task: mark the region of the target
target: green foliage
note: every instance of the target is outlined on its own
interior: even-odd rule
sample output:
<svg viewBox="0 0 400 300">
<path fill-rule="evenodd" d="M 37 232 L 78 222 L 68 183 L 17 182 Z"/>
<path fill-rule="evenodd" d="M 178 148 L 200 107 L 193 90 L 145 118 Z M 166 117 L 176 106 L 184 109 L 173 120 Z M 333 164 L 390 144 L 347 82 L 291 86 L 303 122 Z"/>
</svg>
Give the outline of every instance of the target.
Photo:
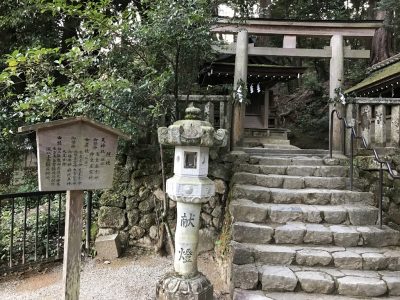
<svg viewBox="0 0 400 300">
<path fill-rule="evenodd" d="M 159 117 L 164 116 L 174 119 L 176 95 L 191 91 L 197 76 L 199 67 L 211 54 L 211 46 L 214 42 L 209 30 L 213 21 L 208 1 L 203 0 L 157 1 L 141 0 L 142 11 L 132 3 L 122 6 L 122 1 L 99 1 L 35 0 L 24 0 L 22 4 L 29 4 L 33 14 L 41 16 L 36 22 L 45 20 L 54 24 L 54 35 L 44 38 L 45 30 L 38 39 L 32 40 L 26 39 L 26 44 L 20 44 L 16 41 L 9 44 L 10 52 L 2 57 L 4 64 L 0 74 L 0 123 L 3 129 L 0 138 L 0 165 L 8 164 L 1 159 L 15 150 L 11 148 L 16 126 L 78 115 L 84 115 L 118 128 L 132 135 L 136 140 L 145 133 L 155 129 Z M 12 28 L 17 25 L 8 20 L 7 24 Z M 9 10 L 11 2 L 7 1 Z M 66 31 L 74 33 L 66 35 Z"/>
<path fill-rule="evenodd" d="M 307 72 L 309 73 L 305 73 L 302 78 L 303 86 L 306 89 L 312 91 L 315 96 L 322 96 L 325 89 L 323 85 L 323 82 L 320 81 L 315 72 Z"/>
</svg>

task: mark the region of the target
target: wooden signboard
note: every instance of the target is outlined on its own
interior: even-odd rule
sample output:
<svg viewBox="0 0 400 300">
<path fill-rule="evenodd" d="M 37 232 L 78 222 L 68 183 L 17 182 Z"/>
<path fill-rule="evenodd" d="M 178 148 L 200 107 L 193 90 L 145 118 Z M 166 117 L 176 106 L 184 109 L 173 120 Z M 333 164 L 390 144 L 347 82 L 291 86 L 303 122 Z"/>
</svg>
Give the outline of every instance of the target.
<svg viewBox="0 0 400 300">
<path fill-rule="evenodd" d="M 78 117 L 33 125 L 19 128 L 19 132 L 36 130 L 37 136 L 37 142 L 39 189 L 43 191 L 56 191 L 67 190 L 65 226 L 64 260 L 63 265 L 63 300 L 79 300 L 80 273 L 82 218 L 82 211 L 84 196 L 84 190 L 103 189 L 112 187 L 113 172 L 117 147 L 117 140 L 119 136 L 129 140 L 129 137 L 119 131 L 83 117 Z"/>
<path fill-rule="evenodd" d="M 20 128 L 20 131 L 37 130 L 37 148 L 39 172 L 39 190 L 44 191 L 105 189 L 111 187 L 117 146 L 117 140 L 118 136 L 129 138 L 120 132 L 111 128 L 82 117 L 77 117 L 29 126 Z"/>
</svg>

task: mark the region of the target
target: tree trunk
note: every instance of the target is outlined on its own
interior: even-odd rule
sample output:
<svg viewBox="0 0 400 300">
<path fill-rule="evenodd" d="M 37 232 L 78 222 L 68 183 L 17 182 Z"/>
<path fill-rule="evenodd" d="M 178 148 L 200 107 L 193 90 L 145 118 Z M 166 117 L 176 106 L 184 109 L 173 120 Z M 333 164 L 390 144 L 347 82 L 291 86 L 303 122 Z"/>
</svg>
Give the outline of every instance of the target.
<svg viewBox="0 0 400 300">
<path fill-rule="evenodd" d="M 382 27 L 376 30 L 375 34 L 372 41 L 371 57 L 370 61 L 371 65 L 378 63 L 390 57 L 392 53 L 391 49 L 392 45 L 392 35 L 387 26 L 386 25 L 390 23 L 390 19 L 391 15 L 388 11 L 377 11 L 375 18 L 379 20 L 384 20 L 384 23 Z"/>
</svg>

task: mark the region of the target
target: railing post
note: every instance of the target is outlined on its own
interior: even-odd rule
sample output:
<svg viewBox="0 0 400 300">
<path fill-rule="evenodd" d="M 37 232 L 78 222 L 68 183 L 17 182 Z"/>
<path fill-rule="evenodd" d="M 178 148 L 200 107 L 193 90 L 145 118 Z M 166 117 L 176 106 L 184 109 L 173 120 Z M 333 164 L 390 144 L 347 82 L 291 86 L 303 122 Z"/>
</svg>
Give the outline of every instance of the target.
<svg viewBox="0 0 400 300">
<path fill-rule="evenodd" d="M 346 105 L 346 116 L 347 124 L 355 129 L 356 111 L 356 105 L 351 103 L 350 103 Z M 345 130 L 346 132 L 346 141 L 345 145 L 346 153 L 351 153 L 351 149 L 352 129 L 350 128 Z"/>
<path fill-rule="evenodd" d="M 221 129 L 225 129 L 225 105 L 224 101 L 220 101 L 220 124 L 219 124 Z"/>
<path fill-rule="evenodd" d="M 375 144 L 378 146 L 384 147 L 386 143 L 386 105 L 382 104 L 380 105 L 375 106 Z"/>
<path fill-rule="evenodd" d="M 378 202 L 379 210 L 379 225 L 381 229 L 382 227 L 382 214 L 383 192 L 383 165 L 384 164 L 380 163 L 379 176 L 379 204 Z"/>
<path fill-rule="evenodd" d="M 350 131 L 350 190 L 353 190 L 353 183 L 354 171 L 353 167 L 354 151 L 354 137 L 351 130 Z"/>
<path fill-rule="evenodd" d="M 399 147 L 400 143 L 400 105 L 393 105 L 391 108 L 391 145 L 394 147 Z"/>
<path fill-rule="evenodd" d="M 9 267 L 11 268 L 13 265 L 13 256 L 14 238 L 14 223 L 15 205 L 15 200 L 16 199 L 12 198 L 12 209 L 11 214 L 10 233 L 10 240 L 9 259 Z"/>
<path fill-rule="evenodd" d="M 330 113 L 329 136 L 329 150 L 330 158 L 332 158 L 333 144 L 333 125 L 335 121 L 335 114 L 336 110 L 334 108 Z"/>
<path fill-rule="evenodd" d="M 210 122 L 213 127 L 214 125 L 214 104 L 210 101 L 208 101 L 205 106 L 204 112 L 205 116 L 205 119 L 209 122 Z"/>
<path fill-rule="evenodd" d="M 360 109 L 362 111 L 360 112 L 361 122 L 360 126 L 361 131 L 361 135 L 364 139 L 366 143 L 366 146 L 369 147 L 371 146 L 371 127 L 372 113 L 372 109 L 371 105 L 362 105 Z"/>
<path fill-rule="evenodd" d="M 85 247 L 88 255 L 90 252 L 90 245 L 91 231 L 92 213 L 92 205 L 93 191 L 88 191 L 87 203 L 86 220 L 86 243 Z"/>
</svg>

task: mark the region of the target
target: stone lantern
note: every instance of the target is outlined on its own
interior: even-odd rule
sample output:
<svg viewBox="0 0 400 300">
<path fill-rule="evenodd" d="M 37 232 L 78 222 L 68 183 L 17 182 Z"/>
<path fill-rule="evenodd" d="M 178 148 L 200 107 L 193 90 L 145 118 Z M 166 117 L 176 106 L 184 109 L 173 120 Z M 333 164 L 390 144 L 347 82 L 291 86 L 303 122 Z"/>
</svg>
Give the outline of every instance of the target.
<svg viewBox="0 0 400 300">
<path fill-rule="evenodd" d="M 163 127 L 158 129 L 158 137 L 160 144 L 175 146 L 174 165 L 174 176 L 166 181 L 166 192 L 172 200 L 177 202 L 177 223 L 175 237 L 175 245 L 174 266 L 175 272 L 167 274 L 157 284 L 157 299 L 177 299 L 181 300 L 186 299 L 213 299 L 213 287 L 209 281 L 197 268 L 197 251 L 198 245 L 201 204 L 209 201 L 215 194 L 214 182 L 207 177 L 208 171 L 209 147 L 222 147 L 226 145 L 227 139 L 227 132 L 223 129 L 215 130 L 209 122 L 200 120 L 201 110 L 190 105 L 186 110 L 185 120 L 179 120 L 167 128 Z"/>
</svg>

